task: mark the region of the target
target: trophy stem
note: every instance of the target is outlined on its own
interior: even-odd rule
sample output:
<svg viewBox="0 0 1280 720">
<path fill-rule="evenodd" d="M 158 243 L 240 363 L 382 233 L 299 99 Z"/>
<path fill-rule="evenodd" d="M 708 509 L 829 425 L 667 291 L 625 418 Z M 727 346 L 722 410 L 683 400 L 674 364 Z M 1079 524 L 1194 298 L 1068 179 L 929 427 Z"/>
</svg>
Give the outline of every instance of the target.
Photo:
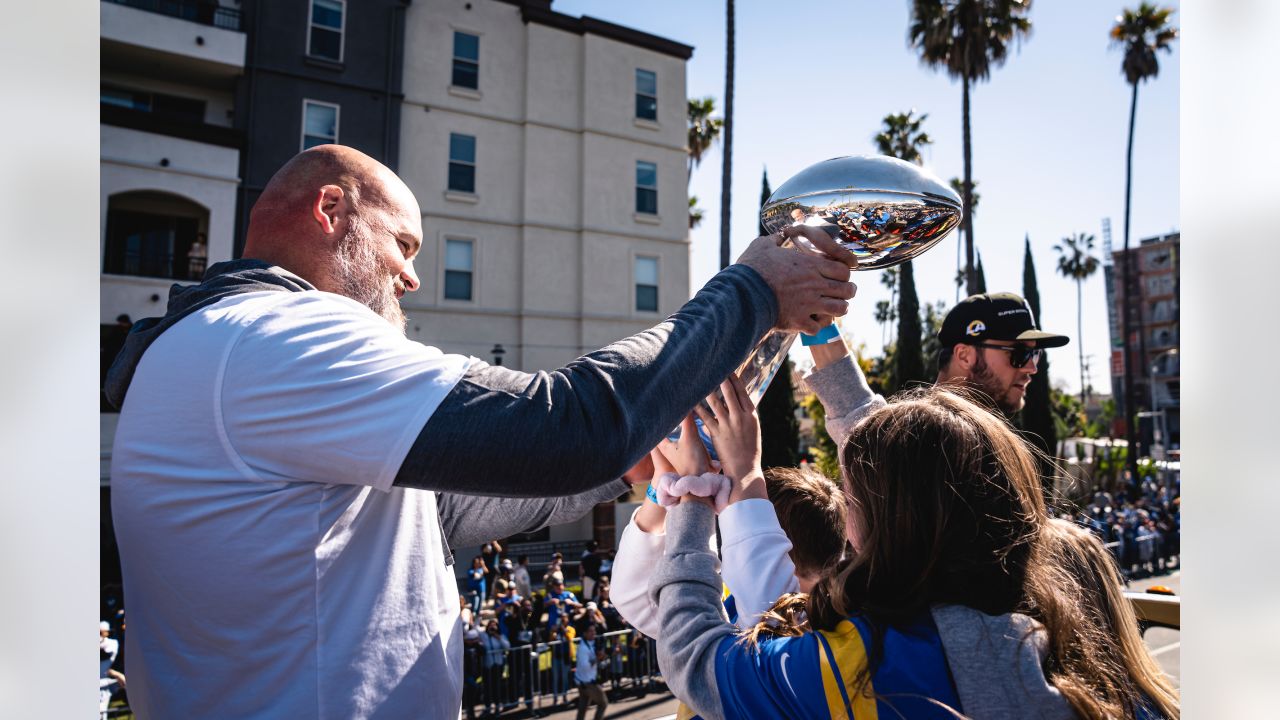
<svg viewBox="0 0 1280 720">
<path fill-rule="evenodd" d="M 797 336 L 796 332 L 774 330 L 766 334 L 740 367 L 737 374 L 743 383 L 754 404 L 758 405 L 772 380 L 786 359 L 787 355 Z"/>
</svg>

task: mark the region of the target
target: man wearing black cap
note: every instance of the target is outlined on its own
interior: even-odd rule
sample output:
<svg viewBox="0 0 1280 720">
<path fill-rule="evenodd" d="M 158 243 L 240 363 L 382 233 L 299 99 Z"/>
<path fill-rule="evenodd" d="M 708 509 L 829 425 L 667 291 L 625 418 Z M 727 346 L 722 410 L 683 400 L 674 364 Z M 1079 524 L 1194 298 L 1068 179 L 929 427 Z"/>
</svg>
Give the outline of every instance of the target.
<svg viewBox="0 0 1280 720">
<path fill-rule="evenodd" d="M 1036 372 L 1040 354 L 1046 348 L 1061 347 L 1069 342 L 1069 337 L 1038 330 L 1030 307 L 1022 297 L 1012 293 L 1002 292 L 973 295 L 964 299 L 947 314 L 938 335 L 940 343 L 937 383 L 964 384 L 984 392 L 1008 415 L 1023 408 L 1027 386 Z"/>
</svg>

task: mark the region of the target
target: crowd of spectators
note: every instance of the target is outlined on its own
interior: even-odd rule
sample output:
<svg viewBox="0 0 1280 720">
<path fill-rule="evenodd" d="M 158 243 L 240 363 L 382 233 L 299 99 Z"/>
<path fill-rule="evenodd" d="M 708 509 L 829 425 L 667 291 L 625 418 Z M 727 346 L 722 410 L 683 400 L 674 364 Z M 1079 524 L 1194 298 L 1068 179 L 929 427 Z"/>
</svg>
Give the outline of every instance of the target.
<svg viewBox="0 0 1280 720">
<path fill-rule="evenodd" d="M 532 709 L 535 695 L 548 695 L 553 706 L 569 702 L 569 691 L 575 687 L 575 669 L 587 626 L 595 628 L 594 649 L 605 657 L 598 667 L 597 683 L 619 693 L 624 676 L 639 679 L 647 674 L 651 658 L 651 641 L 637 632 L 618 634 L 631 628 L 610 600 L 610 575 L 613 552 L 602 551 L 595 542 L 589 543 L 576 563 L 580 585 L 571 590 L 566 584 L 564 554 L 555 551 L 548 560 L 539 590 L 533 591 L 528 556 L 520 555 L 515 563 L 501 556 L 501 544 L 494 542 L 485 545 L 495 551 L 474 557 L 460 588 L 464 642 L 464 714 L 472 719 L 478 705 L 486 716 L 523 704 Z M 631 683 L 644 693 L 644 683 Z"/>
<path fill-rule="evenodd" d="M 1159 471 L 1138 480 L 1126 470 L 1121 485 L 1112 493 L 1096 487 L 1092 498 L 1080 511 L 1077 522 L 1096 533 L 1113 553 L 1127 579 L 1137 579 L 1169 571 L 1180 566 L 1180 473 L 1176 471 Z"/>
</svg>

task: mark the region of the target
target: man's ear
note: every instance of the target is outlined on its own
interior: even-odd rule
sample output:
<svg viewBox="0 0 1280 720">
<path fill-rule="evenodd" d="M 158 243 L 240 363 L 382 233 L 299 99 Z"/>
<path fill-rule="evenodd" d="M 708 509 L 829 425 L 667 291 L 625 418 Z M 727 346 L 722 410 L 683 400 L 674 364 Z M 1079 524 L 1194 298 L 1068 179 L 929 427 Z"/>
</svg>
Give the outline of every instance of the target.
<svg viewBox="0 0 1280 720">
<path fill-rule="evenodd" d="M 325 185 L 318 190 L 312 208 L 313 216 L 325 234 L 331 234 L 335 232 L 339 219 L 345 216 L 348 208 L 345 194 L 341 187 L 334 185 Z"/>
<path fill-rule="evenodd" d="M 958 368 L 967 372 L 974 364 L 976 357 L 977 348 L 963 343 L 954 346 L 953 350 L 952 359 L 952 364 L 958 364 Z"/>
</svg>

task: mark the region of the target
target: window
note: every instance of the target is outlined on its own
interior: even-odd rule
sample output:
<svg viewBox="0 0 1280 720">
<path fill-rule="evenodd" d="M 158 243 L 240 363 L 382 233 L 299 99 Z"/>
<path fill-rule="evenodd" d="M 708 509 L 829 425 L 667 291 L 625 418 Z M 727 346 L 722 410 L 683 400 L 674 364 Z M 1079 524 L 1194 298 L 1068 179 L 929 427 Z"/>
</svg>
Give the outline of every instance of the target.
<svg viewBox="0 0 1280 720">
<path fill-rule="evenodd" d="M 656 73 L 638 68 L 635 72 L 635 118 L 657 121 L 657 104 Z"/>
<path fill-rule="evenodd" d="M 455 31 L 452 74 L 452 85 L 472 89 L 478 89 L 479 36 Z"/>
<path fill-rule="evenodd" d="M 474 246 L 472 241 L 464 240 L 447 239 L 445 248 L 444 277 L 443 295 L 445 299 L 469 301 L 473 299 L 473 292 Z"/>
<path fill-rule="evenodd" d="M 658 258 L 640 256 L 635 259 L 635 311 L 650 312 L 656 312 L 658 308 Z"/>
<path fill-rule="evenodd" d="M 345 2 L 341 0 L 312 0 L 309 34 L 308 55 L 337 62 L 342 61 L 343 33 L 345 18 Z"/>
<path fill-rule="evenodd" d="M 109 86 L 101 86 L 100 99 L 101 104 L 149 114 L 166 119 L 191 123 L 204 123 L 206 103 L 202 100 L 174 96 L 146 91 L 141 91 Z"/>
<path fill-rule="evenodd" d="M 198 281 L 192 257 L 207 252 L 206 245 L 198 242 L 199 219 L 110 208 L 108 214 L 104 269 L 105 273 Z M 198 271 L 203 274 L 203 264 Z"/>
<path fill-rule="evenodd" d="M 447 189 L 460 192 L 475 193 L 476 140 L 474 136 L 450 133 L 450 142 Z"/>
<path fill-rule="evenodd" d="M 636 161 L 636 213 L 657 214 L 657 169 L 654 163 L 642 161 Z"/>
<path fill-rule="evenodd" d="M 302 150 L 323 144 L 337 143 L 340 106 L 304 99 Z"/>
</svg>

